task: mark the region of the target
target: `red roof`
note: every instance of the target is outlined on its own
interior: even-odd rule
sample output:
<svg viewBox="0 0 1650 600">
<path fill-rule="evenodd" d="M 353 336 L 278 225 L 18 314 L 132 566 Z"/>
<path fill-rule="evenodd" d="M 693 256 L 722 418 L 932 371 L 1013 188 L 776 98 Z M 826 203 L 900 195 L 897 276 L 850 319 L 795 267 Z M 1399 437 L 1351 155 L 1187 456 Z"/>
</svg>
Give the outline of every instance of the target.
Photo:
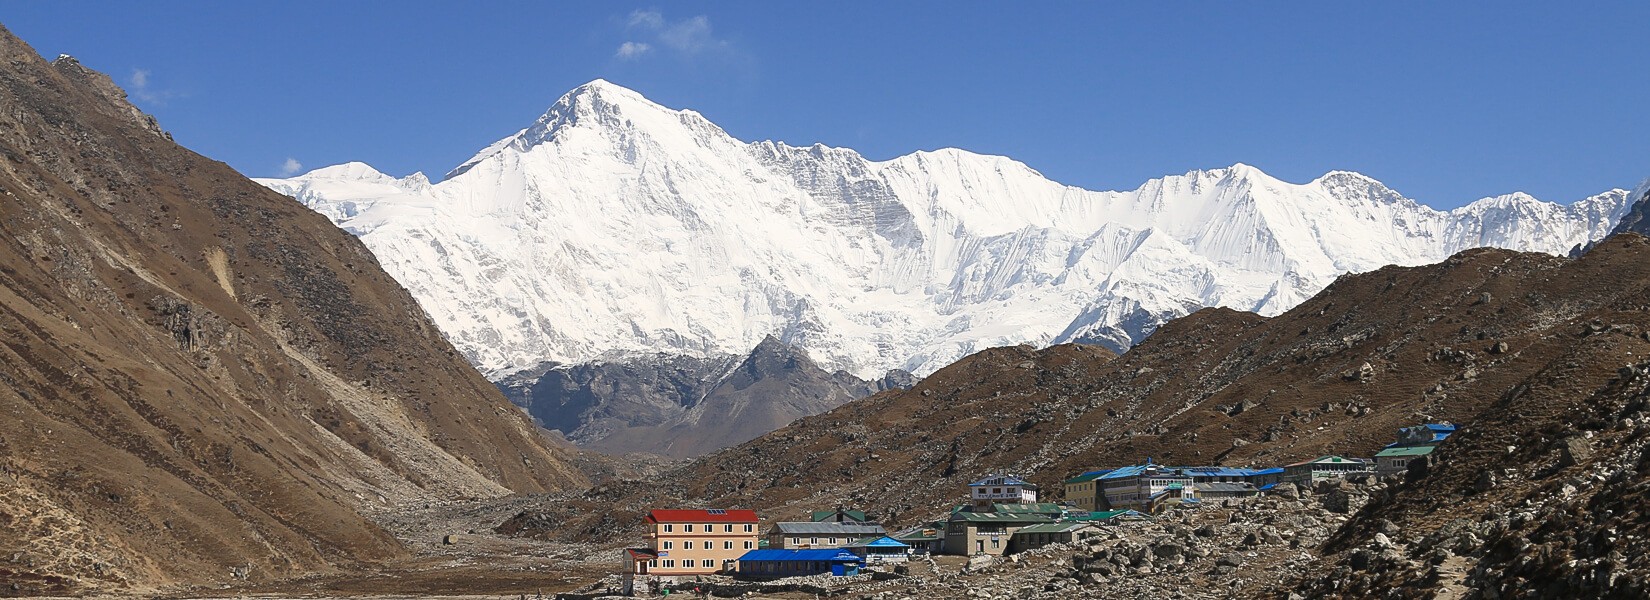
<svg viewBox="0 0 1650 600">
<path fill-rule="evenodd" d="M 626 551 L 633 560 L 650 560 L 658 558 L 657 551 L 647 548 L 627 548 Z"/>
<path fill-rule="evenodd" d="M 759 518 L 753 510 L 712 510 L 656 510 L 650 511 L 647 521 L 651 523 L 696 523 L 700 522 L 715 523 L 759 523 Z"/>
</svg>

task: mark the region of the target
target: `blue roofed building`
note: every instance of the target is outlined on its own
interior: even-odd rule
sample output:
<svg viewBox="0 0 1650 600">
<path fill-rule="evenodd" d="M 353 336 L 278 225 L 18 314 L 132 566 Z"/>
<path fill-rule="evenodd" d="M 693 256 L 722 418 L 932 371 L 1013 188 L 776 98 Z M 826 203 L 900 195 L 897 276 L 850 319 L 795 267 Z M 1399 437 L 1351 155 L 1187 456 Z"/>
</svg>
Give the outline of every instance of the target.
<svg viewBox="0 0 1650 600">
<path fill-rule="evenodd" d="M 1072 503 L 1082 511 L 1096 511 L 1100 505 L 1100 499 L 1098 479 L 1113 470 L 1111 469 L 1102 469 L 1085 472 L 1064 481 L 1065 500 Z"/>
<path fill-rule="evenodd" d="M 1182 500 L 1195 498 L 1194 479 L 1182 469 L 1169 468 L 1149 463 L 1116 469 L 1100 477 L 1101 493 L 1109 509 L 1130 509 L 1151 513 L 1168 504 L 1181 502 Z"/>
<path fill-rule="evenodd" d="M 903 562 L 908 561 L 911 554 L 911 546 L 907 544 L 888 536 L 869 538 L 857 541 L 844 548 L 870 562 Z"/>
<path fill-rule="evenodd" d="M 1447 423 L 1433 423 L 1401 428 L 1398 432 L 1397 441 L 1387 445 L 1387 448 L 1410 446 L 1435 446 L 1445 440 L 1458 429 L 1456 425 Z"/>
<path fill-rule="evenodd" d="M 865 559 L 846 549 L 802 549 L 796 550 L 774 549 L 759 549 L 746 552 L 737 559 L 737 577 L 748 579 L 769 579 L 826 574 L 837 576 L 850 576 L 859 574 L 865 563 Z"/>
</svg>

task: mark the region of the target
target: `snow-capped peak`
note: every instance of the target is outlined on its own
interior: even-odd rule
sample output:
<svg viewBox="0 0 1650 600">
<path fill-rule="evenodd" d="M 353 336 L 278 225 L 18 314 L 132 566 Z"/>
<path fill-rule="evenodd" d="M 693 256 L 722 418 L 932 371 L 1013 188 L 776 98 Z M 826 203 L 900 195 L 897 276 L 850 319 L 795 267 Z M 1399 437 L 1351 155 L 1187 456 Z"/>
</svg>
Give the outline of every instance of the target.
<svg viewBox="0 0 1650 600">
<path fill-rule="evenodd" d="M 367 181 L 374 182 L 393 182 L 395 178 L 383 173 L 363 162 L 353 161 L 320 168 L 291 178 L 293 180 Z"/>
<path fill-rule="evenodd" d="M 804 349 L 821 365 L 873 378 L 894 367 L 923 375 L 970 352 L 994 345 L 1084 340 L 1125 348 L 1168 319 L 1215 305 L 1272 314 L 1291 308 L 1345 272 L 1438 261 L 1463 248 L 1486 245 L 1559 253 L 1606 234 L 1627 206 L 1619 190 L 1565 207 L 1514 194 L 1443 212 L 1416 203 L 1367 176 L 1339 170 L 1305 183 L 1285 182 L 1245 163 L 1153 179 L 1132 191 L 1093 191 L 1056 183 L 1015 159 L 946 148 L 872 162 L 848 148 L 737 140 L 695 112 L 665 108 L 621 86 L 597 79 L 564 95 L 530 126 L 487 147 L 436 184 L 388 177 L 360 164 L 331 167 L 287 180 L 262 180 L 356 232 L 476 365 L 495 374 L 545 361 L 576 362 L 623 353 L 743 354 L 769 336 Z"/>
</svg>

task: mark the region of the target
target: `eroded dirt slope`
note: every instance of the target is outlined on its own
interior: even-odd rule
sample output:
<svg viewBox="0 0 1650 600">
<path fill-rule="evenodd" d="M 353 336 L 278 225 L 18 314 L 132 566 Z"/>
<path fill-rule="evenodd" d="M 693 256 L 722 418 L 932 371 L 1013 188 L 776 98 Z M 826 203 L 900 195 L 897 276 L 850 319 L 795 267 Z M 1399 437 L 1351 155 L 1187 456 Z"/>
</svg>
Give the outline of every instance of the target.
<svg viewBox="0 0 1650 600">
<path fill-rule="evenodd" d="M 574 489 L 584 480 L 494 388 L 461 360 L 411 298 L 356 239 L 294 202 L 179 146 L 105 77 L 66 57 L 50 63 L 0 28 L 0 583 L 0 595 L 144 589 L 236 579 L 259 581 L 309 573 L 335 573 L 405 555 L 401 545 L 362 515 L 380 507 L 431 500 Z"/>
</svg>

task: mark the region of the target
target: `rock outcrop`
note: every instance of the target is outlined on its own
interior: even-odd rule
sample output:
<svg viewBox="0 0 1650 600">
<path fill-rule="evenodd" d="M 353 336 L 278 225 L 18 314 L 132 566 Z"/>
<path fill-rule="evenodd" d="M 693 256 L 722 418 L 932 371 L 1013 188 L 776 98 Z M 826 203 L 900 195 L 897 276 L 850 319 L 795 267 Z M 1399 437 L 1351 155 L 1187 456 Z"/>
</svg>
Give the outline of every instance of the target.
<svg viewBox="0 0 1650 600">
<path fill-rule="evenodd" d="M 908 387 L 915 382 L 909 373 L 895 371 L 875 382 L 862 380 L 845 371 L 830 372 L 818 366 L 804 350 L 768 337 L 747 355 L 706 358 L 666 354 L 648 357 L 634 356 L 573 366 L 548 366 L 507 377 L 497 384 L 514 403 L 527 409 L 544 427 L 562 432 L 569 440 L 586 448 L 617 454 L 640 452 L 676 457 L 694 457 L 753 439 L 802 417 L 814 415 L 885 389 Z"/>
</svg>

